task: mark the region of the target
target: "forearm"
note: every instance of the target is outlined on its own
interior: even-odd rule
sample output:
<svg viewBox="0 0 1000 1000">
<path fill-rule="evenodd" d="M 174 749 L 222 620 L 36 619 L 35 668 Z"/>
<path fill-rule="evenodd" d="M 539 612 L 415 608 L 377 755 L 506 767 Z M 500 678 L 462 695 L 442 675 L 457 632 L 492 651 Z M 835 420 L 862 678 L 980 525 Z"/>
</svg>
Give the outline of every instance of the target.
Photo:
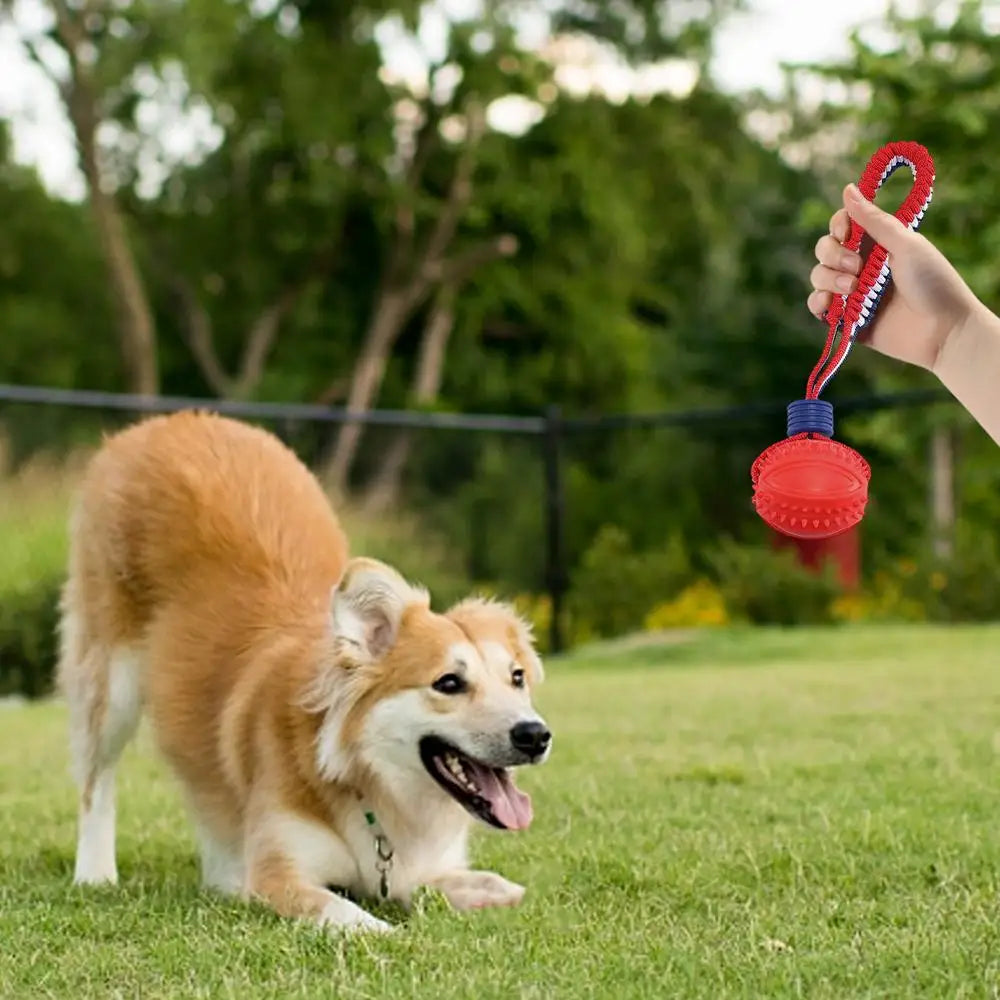
<svg viewBox="0 0 1000 1000">
<path fill-rule="evenodd" d="M 998 444 L 1000 444 L 1000 318 L 978 302 L 964 323 L 953 331 L 942 347 L 933 368 L 934 374 Z"/>
</svg>

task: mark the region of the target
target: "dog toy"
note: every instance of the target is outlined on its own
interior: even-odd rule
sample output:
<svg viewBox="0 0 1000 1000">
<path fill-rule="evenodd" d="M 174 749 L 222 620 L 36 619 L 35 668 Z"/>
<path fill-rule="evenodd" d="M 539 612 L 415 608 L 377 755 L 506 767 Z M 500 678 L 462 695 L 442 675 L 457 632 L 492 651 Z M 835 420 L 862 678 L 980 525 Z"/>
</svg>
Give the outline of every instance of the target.
<svg viewBox="0 0 1000 1000">
<path fill-rule="evenodd" d="M 781 534 L 800 539 L 832 538 L 858 524 L 865 514 L 871 470 L 864 458 L 851 447 L 833 440 L 834 420 L 832 403 L 818 398 L 846 359 L 862 329 L 872 324 L 880 301 L 891 279 L 887 250 L 876 243 L 864 263 L 855 290 L 847 295 L 835 296 L 825 316 L 828 326 L 825 347 L 807 382 L 805 398 L 791 402 L 787 408 L 786 438 L 773 444 L 758 456 L 751 468 L 754 508 L 767 524 Z M 911 190 L 894 216 L 913 231 L 918 227 L 931 200 L 934 177 L 934 163 L 927 149 L 916 142 L 894 142 L 883 147 L 870 160 L 857 186 L 870 202 L 886 180 L 899 168 L 906 165 L 914 176 Z M 865 231 L 853 220 L 844 248 L 858 253 Z"/>
</svg>

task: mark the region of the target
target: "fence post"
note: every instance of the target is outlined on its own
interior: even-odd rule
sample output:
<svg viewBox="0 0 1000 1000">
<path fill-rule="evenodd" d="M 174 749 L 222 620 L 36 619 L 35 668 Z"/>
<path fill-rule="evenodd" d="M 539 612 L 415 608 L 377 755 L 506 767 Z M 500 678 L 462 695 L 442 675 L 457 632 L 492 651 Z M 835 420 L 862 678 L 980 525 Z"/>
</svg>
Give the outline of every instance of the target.
<svg viewBox="0 0 1000 1000">
<path fill-rule="evenodd" d="M 565 647 L 563 631 L 563 601 L 568 583 L 565 562 L 564 532 L 565 528 L 565 496 L 562 475 L 562 452 L 563 426 L 560 408 L 552 405 L 546 412 L 543 442 L 543 455 L 545 471 L 546 583 L 551 603 L 550 648 L 553 653 L 561 652 Z"/>
</svg>

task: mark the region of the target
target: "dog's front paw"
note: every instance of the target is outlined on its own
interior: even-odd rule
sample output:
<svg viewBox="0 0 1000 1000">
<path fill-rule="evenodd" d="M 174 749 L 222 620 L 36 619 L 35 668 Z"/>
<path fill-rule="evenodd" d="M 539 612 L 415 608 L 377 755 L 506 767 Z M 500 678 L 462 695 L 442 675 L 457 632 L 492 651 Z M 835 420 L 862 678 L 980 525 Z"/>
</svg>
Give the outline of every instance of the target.
<svg viewBox="0 0 1000 1000">
<path fill-rule="evenodd" d="M 319 924 L 332 934 L 381 933 L 388 933 L 394 931 L 393 925 L 375 917 L 359 906 L 345 899 L 339 898 L 327 904 L 319 919 Z"/>
<path fill-rule="evenodd" d="M 440 890 L 453 908 L 460 910 L 469 910 L 489 907 L 514 906 L 520 904 L 525 892 L 524 887 L 510 881 L 495 873 L 486 871 L 459 871 L 442 877 L 433 883 L 434 887 Z"/>
</svg>

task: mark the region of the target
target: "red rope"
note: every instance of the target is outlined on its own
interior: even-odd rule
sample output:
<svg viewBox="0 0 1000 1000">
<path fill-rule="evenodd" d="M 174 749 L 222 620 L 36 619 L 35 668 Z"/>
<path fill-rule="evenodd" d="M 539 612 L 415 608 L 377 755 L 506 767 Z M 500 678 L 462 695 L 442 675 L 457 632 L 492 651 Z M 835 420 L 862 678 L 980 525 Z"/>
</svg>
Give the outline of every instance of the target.
<svg viewBox="0 0 1000 1000">
<path fill-rule="evenodd" d="M 863 266 L 855 289 L 848 295 L 835 296 L 826 315 L 828 330 L 824 349 L 807 382 L 805 398 L 816 399 L 844 361 L 852 346 L 859 328 L 871 321 L 890 279 L 887 250 L 876 243 Z M 901 166 L 908 166 L 915 177 L 910 191 L 894 216 L 908 228 L 916 230 L 931 199 L 935 175 L 933 159 L 925 147 L 915 142 L 903 141 L 888 144 L 876 152 L 869 161 L 859 181 L 858 187 L 865 198 L 873 202 L 877 192 L 892 173 Z M 848 250 L 859 253 L 865 231 L 857 221 L 852 220 L 849 235 L 842 245 Z"/>
</svg>

